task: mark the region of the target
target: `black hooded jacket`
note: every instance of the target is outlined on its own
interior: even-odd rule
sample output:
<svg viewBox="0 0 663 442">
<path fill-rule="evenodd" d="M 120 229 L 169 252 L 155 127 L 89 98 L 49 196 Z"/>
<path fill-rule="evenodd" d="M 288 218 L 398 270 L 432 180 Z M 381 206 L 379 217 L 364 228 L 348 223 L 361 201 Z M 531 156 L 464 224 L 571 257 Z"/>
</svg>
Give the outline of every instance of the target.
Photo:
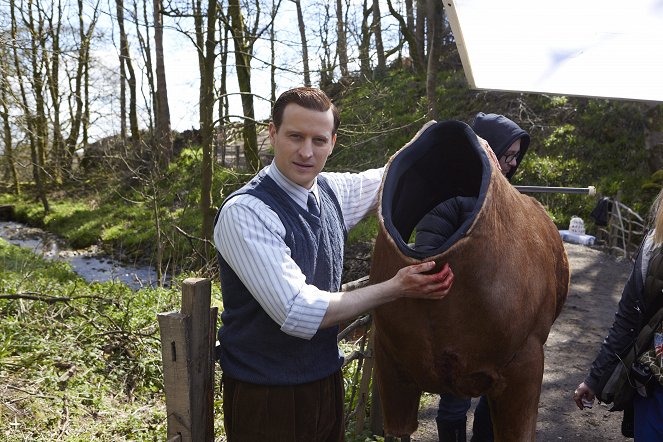
<svg viewBox="0 0 663 442">
<path fill-rule="evenodd" d="M 476 203 L 476 197 L 458 196 L 442 202 L 423 217 L 416 227 L 415 249 L 424 252 L 437 252 L 441 246 L 445 245 L 444 250 L 452 244 L 444 244 L 464 221 L 470 216 Z M 513 168 L 505 176 L 509 181 L 515 173 L 530 144 L 530 136 L 513 121 L 501 115 L 478 112 L 471 126 L 476 134 L 487 141 L 498 159 L 506 152 L 517 139 L 521 138 L 520 151 L 517 158 L 517 166 Z"/>
</svg>

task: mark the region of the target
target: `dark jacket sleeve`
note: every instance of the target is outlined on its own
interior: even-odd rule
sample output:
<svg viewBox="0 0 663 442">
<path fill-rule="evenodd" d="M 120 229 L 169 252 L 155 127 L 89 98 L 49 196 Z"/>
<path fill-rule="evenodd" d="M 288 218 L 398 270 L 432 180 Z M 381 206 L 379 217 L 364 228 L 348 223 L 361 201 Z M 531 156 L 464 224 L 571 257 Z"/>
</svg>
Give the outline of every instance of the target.
<svg viewBox="0 0 663 442">
<path fill-rule="evenodd" d="M 454 197 L 441 203 L 425 215 L 416 227 L 415 243 L 414 248 L 419 251 L 426 252 L 431 252 L 436 250 L 444 244 L 454 233 L 470 215 L 476 203 L 476 198 L 472 197 Z"/>
<path fill-rule="evenodd" d="M 636 338 L 643 324 L 644 295 L 643 280 L 640 269 L 642 260 L 642 249 L 635 262 L 632 270 L 623 290 L 614 321 L 606 337 L 601 345 L 599 352 L 592 364 L 585 382 L 592 390 L 596 394 L 602 391 L 613 370 L 619 362 L 620 357 L 624 355 Z"/>
</svg>

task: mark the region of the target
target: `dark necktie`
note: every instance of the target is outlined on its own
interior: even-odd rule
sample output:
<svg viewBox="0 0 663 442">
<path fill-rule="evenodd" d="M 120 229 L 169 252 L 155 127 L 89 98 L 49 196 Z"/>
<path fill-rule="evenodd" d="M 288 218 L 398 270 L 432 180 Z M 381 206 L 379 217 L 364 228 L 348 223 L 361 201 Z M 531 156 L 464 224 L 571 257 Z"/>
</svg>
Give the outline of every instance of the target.
<svg viewBox="0 0 663 442">
<path fill-rule="evenodd" d="M 309 191 L 308 196 L 307 204 L 309 213 L 317 217 L 321 216 L 320 215 L 320 211 L 315 197 L 313 193 Z"/>
</svg>

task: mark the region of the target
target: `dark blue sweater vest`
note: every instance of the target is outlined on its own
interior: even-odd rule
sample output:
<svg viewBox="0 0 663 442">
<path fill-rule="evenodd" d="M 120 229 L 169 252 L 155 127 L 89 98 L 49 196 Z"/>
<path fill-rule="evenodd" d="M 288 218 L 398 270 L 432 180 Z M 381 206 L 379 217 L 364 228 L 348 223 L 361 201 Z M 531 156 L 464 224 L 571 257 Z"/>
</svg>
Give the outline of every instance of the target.
<svg viewBox="0 0 663 442">
<path fill-rule="evenodd" d="M 266 385 L 295 385 L 322 379 L 339 370 L 344 359 L 337 346 L 338 326 L 319 330 L 310 340 L 295 337 L 282 332 L 279 325 L 270 318 L 222 257 L 218 253 L 224 310 L 221 315 L 222 325 L 218 334 L 221 349 L 220 362 L 223 372 L 232 378 L 251 383 Z M 306 277 L 306 282 L 326 291 L 334 292 L 340 290 L 344 243 L 347 236 L 339 203 L 324 177 L 318 177 L 321 217 L 317 218 L 294 202 L 270 177 L 265 175 L 254 179 L 228 198 L 241 194 L 250 194 L 262 200 L 278 215 L 286 230 L 285 244 L 290 248 L 292 257 Z"/>
</svg>

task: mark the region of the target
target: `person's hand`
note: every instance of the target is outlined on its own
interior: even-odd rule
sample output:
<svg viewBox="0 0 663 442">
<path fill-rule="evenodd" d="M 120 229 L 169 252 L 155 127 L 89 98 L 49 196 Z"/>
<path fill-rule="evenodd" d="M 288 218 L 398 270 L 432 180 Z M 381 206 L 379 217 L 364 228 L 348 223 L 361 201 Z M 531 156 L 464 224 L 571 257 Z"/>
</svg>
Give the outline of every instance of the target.
<svg viewBox="0 0 663 442">
<path fill-rule="evenodd" d="M 394 278 L 395 278 L 400 287 L 400 292 L 403 296 L 428 299 L 442 299 L 448 294 L 452 286 L 454 278 L 454 274 L 448 264 L 444 264 L 438 273 L 424 274 L 434 269 L 435 265 L 435 261 L 429 261 L 419 264 L 411 265 L 400 269 Z"/>
<path fill-rule="evenodd" d="M 583 399 L 588 402 L 593 402 L 595 398 L 594 392 L 583 382 L 578 386 L 574 392 L 573 399 L 580 410 L 584 409 L 586 407 L 583 403 Z"/>
</svg>

